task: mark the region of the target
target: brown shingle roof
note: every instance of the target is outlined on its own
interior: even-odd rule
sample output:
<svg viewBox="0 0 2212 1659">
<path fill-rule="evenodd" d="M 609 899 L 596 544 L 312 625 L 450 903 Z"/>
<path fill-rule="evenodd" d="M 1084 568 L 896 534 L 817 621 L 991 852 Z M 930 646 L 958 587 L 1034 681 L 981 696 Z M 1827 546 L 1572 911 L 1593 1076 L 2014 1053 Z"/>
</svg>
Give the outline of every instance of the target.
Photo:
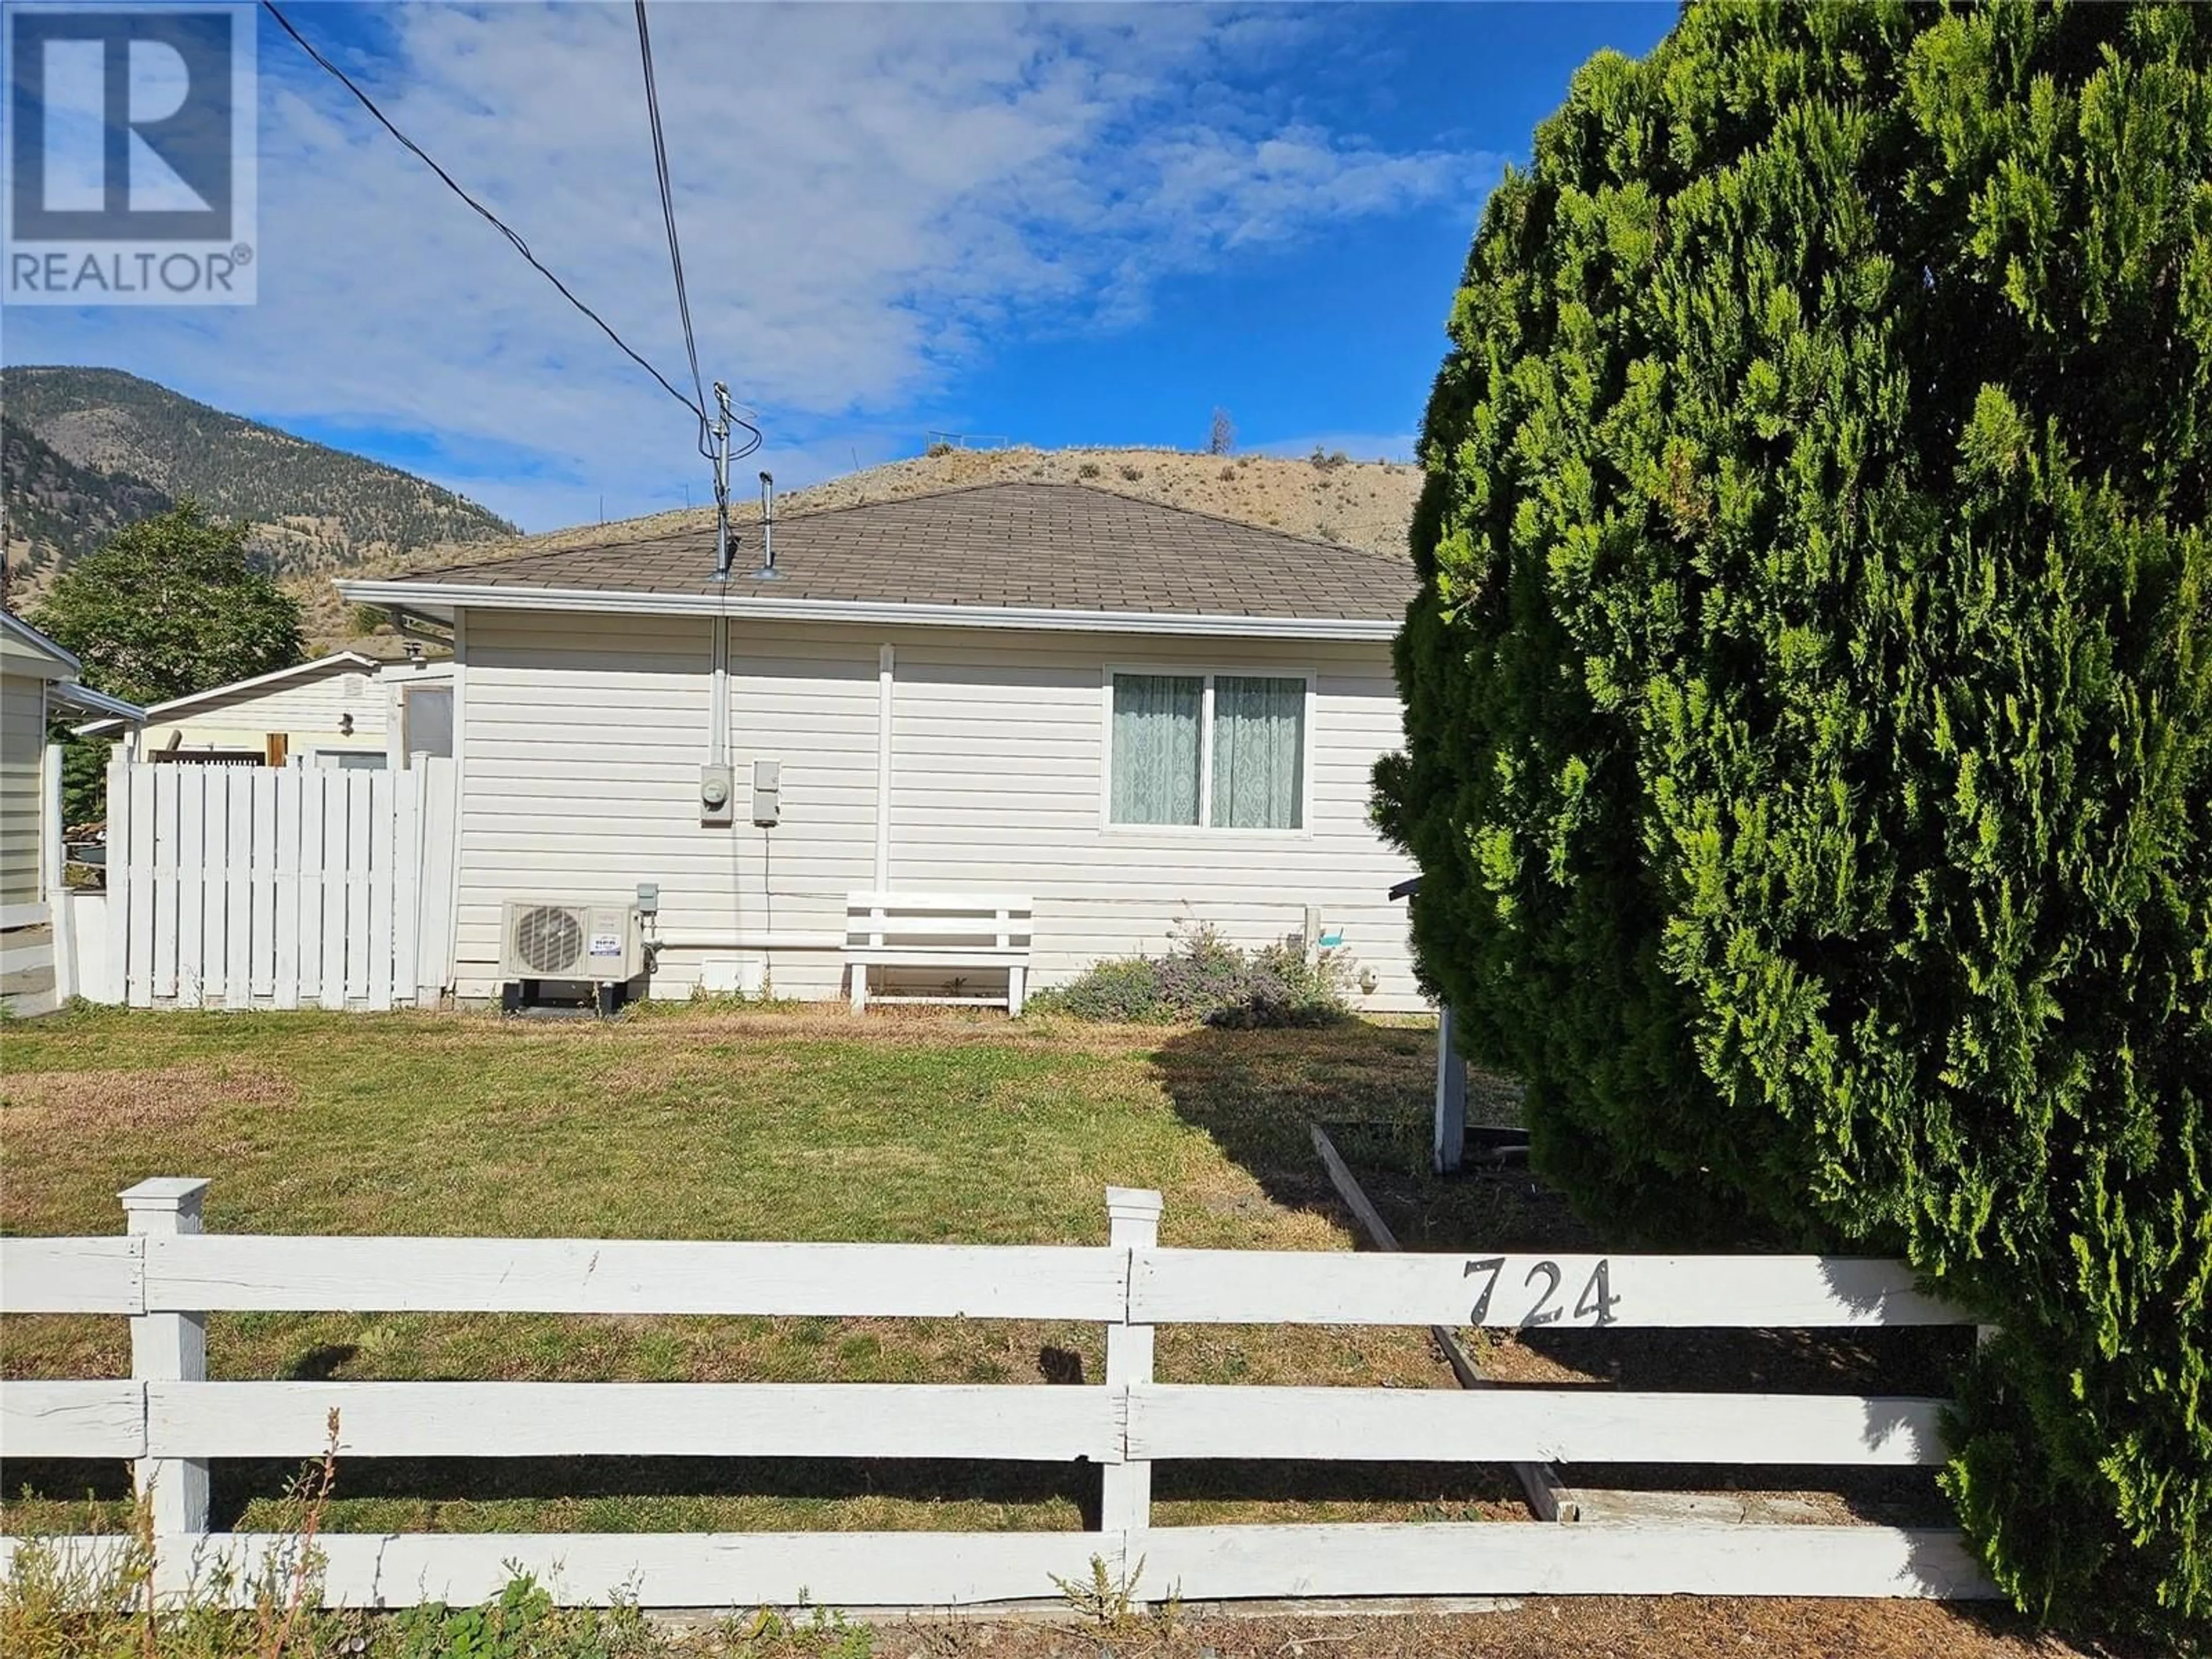
<svg viewBox="0 0 2212 1659">
<path fill-rule="evenodd" d="M 1415 582 L 1408 562 L 1077 485 L 1014 483 L 982 485 L 781 519 L 774 528 L 778 581 L 763 582 L 751 575 L 761 562 L 758 528 L 748 526 L 733 562 L 728 593 L 782 599 L 1394 622 L 1401 617 Z M 405 580 L 457 588 L 490 586 L 599 591 L 627 594 L 708 595 L 717 592 L 713 532 L 689 532 L 522 556 L 513 559 L 421 574 Z"/>
</svg>

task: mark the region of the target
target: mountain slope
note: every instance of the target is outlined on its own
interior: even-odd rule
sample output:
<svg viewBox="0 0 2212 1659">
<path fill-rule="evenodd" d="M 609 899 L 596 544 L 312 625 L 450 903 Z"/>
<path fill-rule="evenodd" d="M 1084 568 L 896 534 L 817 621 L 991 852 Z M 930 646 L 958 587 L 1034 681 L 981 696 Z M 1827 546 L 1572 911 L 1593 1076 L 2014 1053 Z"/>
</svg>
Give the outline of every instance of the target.
<svg viewBox="0 0 2212 1659">
<path fill-rule="evenodd" d="M 83 554 L 129 522 L 164 511 L 173 503 L 163 491 L 125 472 L 102 473 L 76 465 L 11 417 L 0 415 L 0 479 L 5 479 L 4 505 L 10 579 L 41 582 L 60 564 Z"/>
<path fill-rule="evenodd" d="M 1015 447 L 992 451 L 951 450 L 844 474 L 785 495 L 777 502 L 778 517 L 908 496 L 963 485 L 1024 481 L 1080 483 L 1374 552 L 1404 557 L 1413 507 L 1425 476 L 1416 465 L 1353 461 L 1337 456 L 1291 459 L 1243 455 L 1231 457 L 1153 449 L 1090 447 L 1050 451 Z M 713 508 L 697 507 L 494 543 L 435 547 L 372 561 L 355 574 L 386 576 L 692 529 L 712 531 Z M 351 647 L 390 653 L 398 648 L 386 629 L 366 635 L 325 577 L 297 583 L 310 637 L 319 649 Z M 739 501 L 732 515 L 739 527 L 739 559 L 757 558 L 757 502 Z"/>
<path fill-rule="evenodd" d="M 253 523 L 250 544 L 282 572 L 304 575 L 422 548 L 513 536 L 515 527 L 462 496 L 405 472 L 219 410 L 120 370 L 12 367 L 0 373 L 0 402 L 11 428 L 4 480 L 9 559 L 37 583 L 122 523 L 143 515 L 154 494 L 168 501 L 191 495 L 213 514 Z"/>
</svg>

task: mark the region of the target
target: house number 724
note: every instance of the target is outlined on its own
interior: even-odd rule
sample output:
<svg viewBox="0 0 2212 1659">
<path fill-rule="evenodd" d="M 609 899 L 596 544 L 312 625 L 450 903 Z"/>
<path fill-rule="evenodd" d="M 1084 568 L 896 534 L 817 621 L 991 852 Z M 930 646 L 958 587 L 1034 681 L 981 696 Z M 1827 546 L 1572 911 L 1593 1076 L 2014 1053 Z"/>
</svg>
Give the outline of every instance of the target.
<svg viewBox="0 0 2212 1659">
<path fill-rule="evenodd" d="M 1521 1329 L 1539 1328 L 1561 1321 L 1565 1310 L 1554 1304 L 1564 1279 L 1558 1261 L 1540 1258 L 1530 1266 L 1522 1281 L 1522 1288 L 1535 1291 L 1535 1298 L 1517 1324 Z M 1587 1320 L 1597 1329 L 1616 1322 L 1613 1310 L 1620 1298 L 1611 1292 L 1609 1260 L 1600 1258 L 1572 1308 L 1576 1321 Z M 1469 1313 L 1468 1323 L 1480 1328 L 1487 1322 L 1493 1297 L 1510 1258 L 1495 1256 L 1468 1261 L 1463 1270 L 1463 1279 L 1484 1274 L 1482 1287 Z"/>
</svg>

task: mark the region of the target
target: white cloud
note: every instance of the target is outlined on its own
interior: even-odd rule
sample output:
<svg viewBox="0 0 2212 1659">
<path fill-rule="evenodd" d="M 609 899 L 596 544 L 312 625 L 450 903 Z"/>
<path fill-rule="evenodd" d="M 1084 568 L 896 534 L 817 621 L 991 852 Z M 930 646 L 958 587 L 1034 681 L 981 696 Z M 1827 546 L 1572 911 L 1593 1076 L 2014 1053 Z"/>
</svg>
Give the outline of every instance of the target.
<svg viewBox="0 0 2212 1659">
<path fill-rule="evenodd" d="M 771 413 L 793 471 L 833 470 L 821 448 L 831 428 L 864 429 L 929 392 L 1003 329 L 1127 321 L 1161 277 L 1427 203 L 1462 204 L 1495 173 L 1490 157 L 1393 152 L 1272 114 L 1266 96 L 1235 88 L 1298 45 L 1311 26 L 1293 12 L 1225 16 L 1190 9 L 661 6 L 653 13 L 655 57 L 703 372 Z M 118 362 L 228 406 L 432 434 L 454 457 L 495 453 L 498 474 L 463 487 L 526 523 L 589 516 L 603 483 L 611 512 L 666 495 L 686 475 L 686 417 L 289 43 L 263 52 L 260 306 L 234 313 L 11 313 L 11 361 L 52 356 Z M 404 7 L 386 15 L 390 49 L 345 63 L 404 130 L 527 239 L 539 257 L 686 390 L 629 6 Z"/>
</svg>

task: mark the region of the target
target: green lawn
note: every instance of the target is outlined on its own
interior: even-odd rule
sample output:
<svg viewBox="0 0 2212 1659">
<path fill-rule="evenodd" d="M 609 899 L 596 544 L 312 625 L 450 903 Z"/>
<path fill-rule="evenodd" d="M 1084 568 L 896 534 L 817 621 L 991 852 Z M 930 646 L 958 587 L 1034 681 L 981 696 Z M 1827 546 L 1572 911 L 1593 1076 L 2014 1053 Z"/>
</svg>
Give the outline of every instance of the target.
<svg viewBox="0 0 2212 1659">
<path fill-rule="evenodd" d="M 206 1224 L 220 1231 L 1103 1243 L 1105 1186 L 1157 1187 L 1167 1196 L 1162 1239 L 1171 1245 L 1328 1249 L 1352 1244 L 1307 1141 L 1308 1120 L 1370 1124 L 1370 1138 L 1417 1149 L 1425 1139 L 1434 1030 L 1354 1023 L 1321 1031 L 1134 1030 L 972 1018 L 657 1011 L 610 1025 L 515 1022 L 470 1015 L 222 1015 L 85 1011 L 0 1029 L 0 1230 L 16 1234 L 119 1232 L 118 1189 L 153 1174 L 211 1176 Z M 1050 1382 L 1100 1378 L 1104 1341 L 1099 1327 L 1000 1322 L 253 1315 L 211 1320 L 209 1368 L 215 1377 Z M 340 1472 L 339 1528 L 551 1529 L 1081 1526 L 1097 1476 L 1082 1468 L 599 1459 L 352 1463 Z M 1164 1467 L 1157 1510 L 1163 1523 L 1246 1519 L 1474 1518 L 1518 1513 L 1517 1494 L 1501 1471 L 1462 1468 Z M 1421 1332 L 1212 1328 L 1163 1331 L 1158 1374 L 1168 1381 L 1451 1385 Z M 127 1375 L 127 1333 L 121 1319 L 12 1316 L 0 1321 L 0 1370 L 13 1376 Z M 112 1468 L 16 1464 L 1 1469 L 15 1527 L 68 1525 L 88 1488 L 112 1504 L 123 1487 Z M 216 1525 L 269 1525 L 283 1468 L 218 1464 Z"/>
</svg>

